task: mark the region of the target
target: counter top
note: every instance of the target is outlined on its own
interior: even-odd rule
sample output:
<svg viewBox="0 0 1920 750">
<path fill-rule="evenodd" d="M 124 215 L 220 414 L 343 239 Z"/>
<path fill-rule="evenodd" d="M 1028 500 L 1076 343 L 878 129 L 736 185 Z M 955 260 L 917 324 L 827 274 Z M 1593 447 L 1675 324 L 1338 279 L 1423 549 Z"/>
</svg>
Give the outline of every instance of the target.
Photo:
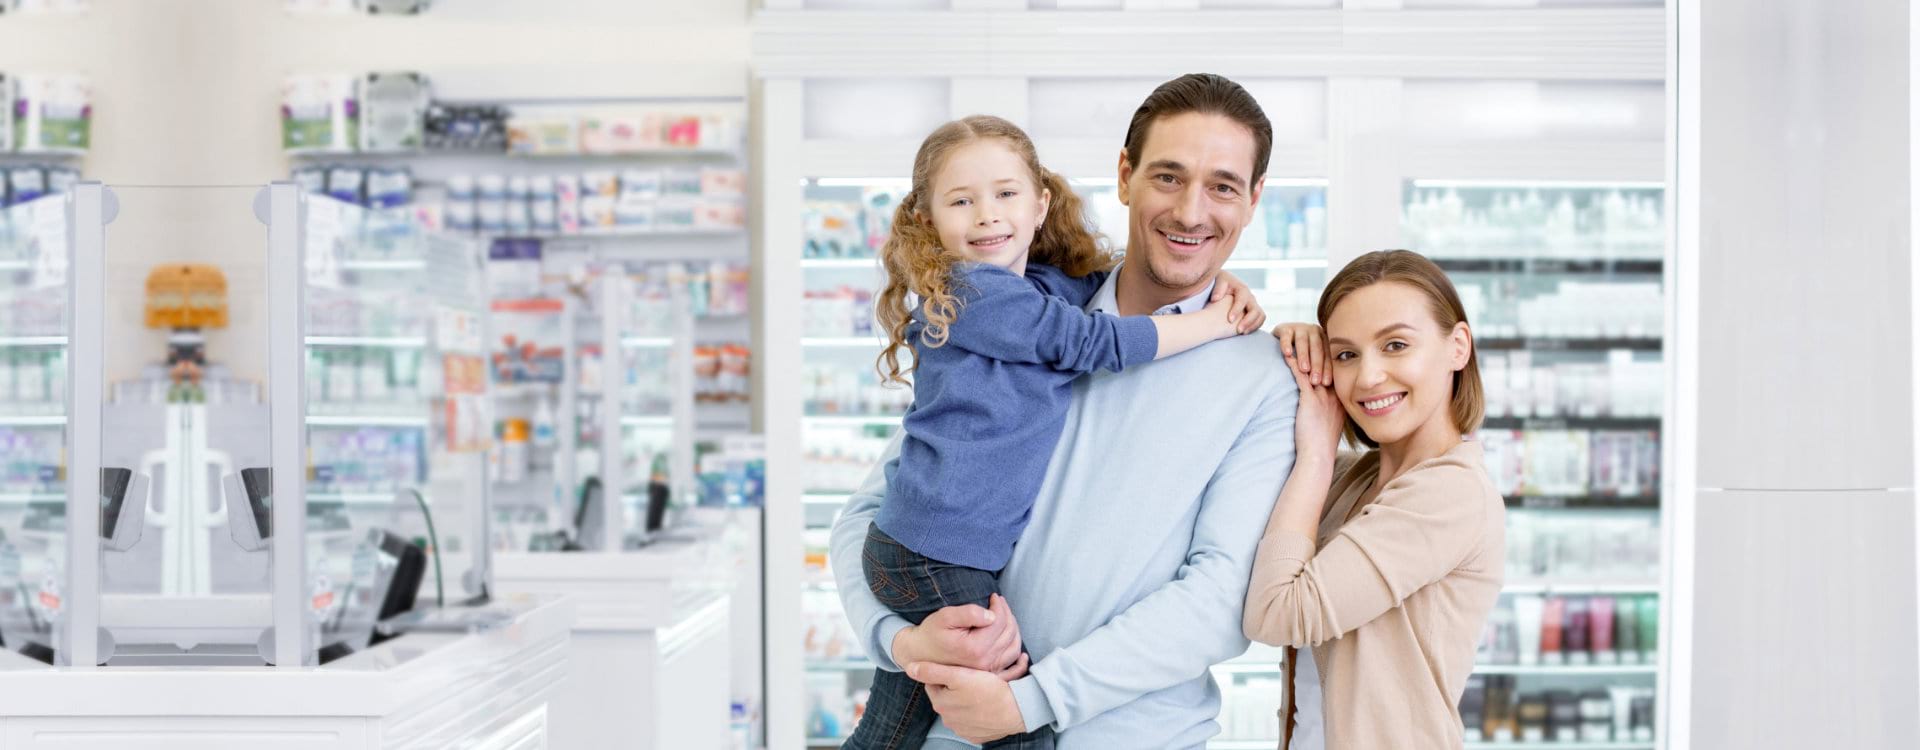
<svg viewBox="0 0 1920 750">
<path fill-rule="evenodd" d="M 0 701 L 9 716 L 79 716 L 386 717 L 385 734 L 396 739 L 414 738 L 430 745 L 433 737 L 463 735 L 489 712 L 507 715 L 505 703 L 541 702 L 564 675 L 565 651 L 576 605 L 561 596 L 502 596 L 495 604 L 515 610 L 508 625 L 473 633 L 410 633 L 323 666 L 303 668 L 249 667 L 111 667 L 80 669 L 50 667 L 10 652 L 0 653 Z"/>
</svg>

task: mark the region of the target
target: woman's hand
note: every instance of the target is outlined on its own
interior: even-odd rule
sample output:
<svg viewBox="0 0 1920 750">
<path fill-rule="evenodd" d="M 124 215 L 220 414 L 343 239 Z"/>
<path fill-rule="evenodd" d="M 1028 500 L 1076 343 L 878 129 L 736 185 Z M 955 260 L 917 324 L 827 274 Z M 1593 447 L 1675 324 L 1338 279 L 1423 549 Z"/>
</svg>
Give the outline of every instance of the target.
<svg viewBox="0 0 1920 750">
<path fill-rule="evenodd" d="M 1332 386 L 1315 383 L 1310 376 L 1299 368 L 1290 368 L 1299 390 L 1299 404 L 1295 421 L 1295 445 L 1297 460 L 1324 460 L 1330 468 L 1336 455 L 1346 422 L 1347 414 Z"/>
<path fill-rule="evenodd" d="M 1283 356 L 1293 369 L 1309 375 L 1308 381 L 1319 385 L 1332 386 L 1331 362 L 1324 333 L 1320 326 L 1312 323 L 1285 323 L 1275 327 L 1273 334 L 1279 341 Z"/>
<path fill-rule="evenodd" d="M 1208 302 L 1217 302 L 1232 295 L 1234 304 L 1230 317 L 1237 325 L 1237 334 L 1245 334 L 1263 328 L 1267 318 L 1263 308 L 1259 304 L 1249 286 L 1233 275 L 1224 271 L 1219 274 Z"/>
</svg>

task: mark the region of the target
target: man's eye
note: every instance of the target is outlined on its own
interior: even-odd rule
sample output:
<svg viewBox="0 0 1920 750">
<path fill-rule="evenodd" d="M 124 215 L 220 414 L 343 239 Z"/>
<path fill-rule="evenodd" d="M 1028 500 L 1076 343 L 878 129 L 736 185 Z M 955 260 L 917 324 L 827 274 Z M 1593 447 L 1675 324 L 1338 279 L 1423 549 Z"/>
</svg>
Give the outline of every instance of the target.
<svg viewBox="0 0 1920 750">
<path fill-rule="evenodd" d="M 1165 174 L 1157 175 L 1155 179 L 1164 184 L 1172 184 L 1176 181 L 1173 176 Z"/>
</svg>

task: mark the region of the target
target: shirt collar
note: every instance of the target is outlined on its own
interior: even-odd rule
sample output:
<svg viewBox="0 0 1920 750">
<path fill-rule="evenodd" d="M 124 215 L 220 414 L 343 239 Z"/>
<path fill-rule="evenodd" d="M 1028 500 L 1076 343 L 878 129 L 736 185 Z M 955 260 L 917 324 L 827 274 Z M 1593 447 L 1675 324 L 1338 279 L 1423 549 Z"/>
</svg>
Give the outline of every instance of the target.
<svg viewBox="0 0 1920 750">
<path fill-rule="evenodd" d="M 1117 299 L 1117 281 L 1121 275 L 1117 266 L 1089 302 L 1088 309 L 1091 312 L 1119 315 Z M 1154 315 L 1185 314 L 1200 311 L 1205 307 L 1217 281 L 1208 284 L 1196 295 L 1159 308 L 1150 314 Z"/>
</svg>

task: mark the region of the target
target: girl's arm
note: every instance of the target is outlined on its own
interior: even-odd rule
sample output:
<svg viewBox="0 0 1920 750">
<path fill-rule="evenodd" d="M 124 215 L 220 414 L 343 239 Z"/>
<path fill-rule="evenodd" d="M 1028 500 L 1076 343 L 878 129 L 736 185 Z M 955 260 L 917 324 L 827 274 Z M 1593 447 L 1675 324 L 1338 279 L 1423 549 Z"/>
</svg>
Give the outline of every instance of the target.
<svg viewBox="0 0 1920 750">
<path fill-rule="evenodd" d="M 1198 313 L 1174 316 L 1114 316 L 1088 313 L 1058 297 L 1042 294 L 1024 279 L 994 266 L 967 269 L 960 287 L 964 301 L 958 315 L 948 327 L 946 343 L 979 355 L 1004 362 L 1042 364 L 1064 372 L 1084 373 L 1099 369 L 1115 370 L 1178 353 L 1212 340 L 1236 335 L 1235 322 L 1230 319 L 1232 299 L 1215 303 Z"/>
</svg>

